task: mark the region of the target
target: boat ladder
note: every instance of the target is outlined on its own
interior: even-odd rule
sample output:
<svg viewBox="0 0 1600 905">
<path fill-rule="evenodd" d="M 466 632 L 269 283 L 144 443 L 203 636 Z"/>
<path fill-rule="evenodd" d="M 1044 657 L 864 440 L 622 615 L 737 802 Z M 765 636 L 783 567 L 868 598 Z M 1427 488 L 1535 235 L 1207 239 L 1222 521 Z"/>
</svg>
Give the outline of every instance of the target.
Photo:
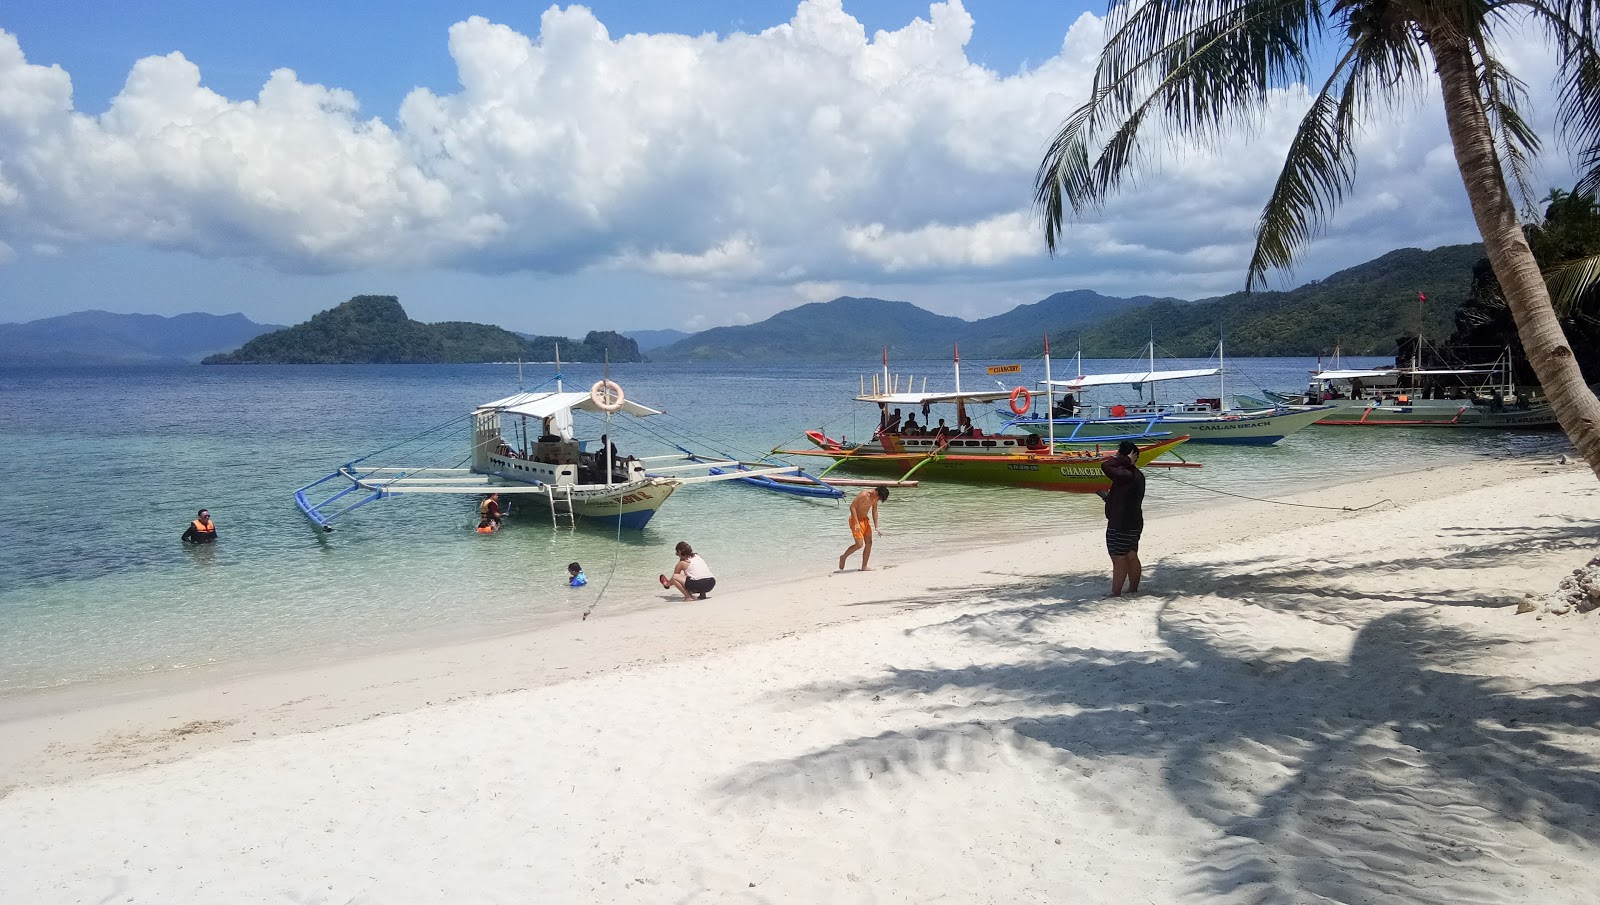
<svg viewBox="0 0 1600 905">
<path fill-rule="evenodd" d="M 566 527 L 575 528 L 575 515 L 572 502 L 571 489 L 570 485 L 560 484 L 549 485 L 548 499 L 553 527 L 561 527 L 561 520 L 565 519 L 567 523 Z"/>
</svg>

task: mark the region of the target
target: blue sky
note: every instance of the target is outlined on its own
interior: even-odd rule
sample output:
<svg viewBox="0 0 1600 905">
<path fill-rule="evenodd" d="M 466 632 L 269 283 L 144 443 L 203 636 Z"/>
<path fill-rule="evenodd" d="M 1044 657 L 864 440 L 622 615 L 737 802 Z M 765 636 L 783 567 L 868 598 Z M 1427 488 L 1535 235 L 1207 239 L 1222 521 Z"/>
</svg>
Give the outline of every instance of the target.
<svg viewBox="0 0 1600 905">
<path fill-rule="evenodd" d="M 160 4 L 57 2 L 8 2 L 0 17 L 0 320 L 24 320 L 88 308 L 157 313 L 241 311 L 258 321 L 292 323 L 357 293 L 394 293 L 419 320 L 470 319 L 541 332 L 709 326 L 758 320 L 795 304 L 846 294 L 902 299 L 951 315 L 982 317 L 1066 288 L 1200 297 L 1238 288 L 1255 219 L 1298 108 L 1286 97 L 1282 116 L 1217 148 L 1160 147 L 1148 175 L 1096 217 L 1073 226 L 1062 255 L 1048 258 L 1029 206 L 1033 170 L 1056 125 L 1083 96 L 1098 41 L 1100 4 L 981 0 L 951 3 L 730 0 L 679 3 L 595 2 L 582 7 L 508 3 Z M 1322 276 L 1394 248 L 1474 240 L 1435 104 L 1424 96 L 1414 109 L 1370 129 L 1363 148 L 1363 188 L 1289 281 Z"/>
</svg>

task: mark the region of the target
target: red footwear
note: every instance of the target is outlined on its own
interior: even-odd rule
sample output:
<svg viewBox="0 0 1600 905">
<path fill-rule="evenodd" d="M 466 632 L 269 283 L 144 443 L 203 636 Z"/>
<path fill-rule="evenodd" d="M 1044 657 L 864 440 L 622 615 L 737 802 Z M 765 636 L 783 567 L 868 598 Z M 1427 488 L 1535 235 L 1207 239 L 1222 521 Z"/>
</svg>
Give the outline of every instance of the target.
<svg viewBox="0 0 1600 905">
<path fill-rule="evenodd" d="M 670 587 L 670 583 L 664 574 L 659 574 L 658 578 L 661 584 L 665 588 Z"/>
</svg>

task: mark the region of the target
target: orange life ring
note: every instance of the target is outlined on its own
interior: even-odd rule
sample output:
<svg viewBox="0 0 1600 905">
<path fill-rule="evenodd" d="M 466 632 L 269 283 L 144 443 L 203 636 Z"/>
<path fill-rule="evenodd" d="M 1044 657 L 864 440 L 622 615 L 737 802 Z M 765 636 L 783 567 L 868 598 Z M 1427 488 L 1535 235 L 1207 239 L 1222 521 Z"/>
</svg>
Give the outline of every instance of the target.
<svg viewBox="0 0 1600 905">
<path fill-rule="evenodd" d="M 1010 408 L 1014 414 L 1021 416 L 1027 414 L 1031 408 L 1031 394 L 1025 386 L 1018 386 L 1010 393 Z"/>
</svg>

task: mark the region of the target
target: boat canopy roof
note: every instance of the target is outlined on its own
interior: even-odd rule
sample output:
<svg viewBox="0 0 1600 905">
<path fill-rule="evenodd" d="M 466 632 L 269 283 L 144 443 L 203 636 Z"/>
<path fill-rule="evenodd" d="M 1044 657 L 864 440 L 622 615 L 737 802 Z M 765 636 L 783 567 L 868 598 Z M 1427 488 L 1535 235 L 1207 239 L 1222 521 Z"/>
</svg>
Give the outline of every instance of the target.
<svg viewBox="0 0 1600 905">
<path fill-rule="evenodd" d="M 1072 378 L 1050 381 L 1050 385 L 1075 390 L 1096 386 L 1123 385 L 1141 384 L 1161 381 L 1215 376 L 1221 373 L 1221 368 L 1202 368 L 1200 369 L 1168 370 L 1149 370 L 1145 371 L 1108 374 L 1080 375 Z"/>
<path fill-rule="evenodd" d="M 588 392 L 527 392 L 482 404 L 474 412 L 478 414 L 496 412 L 503 414 L 521 415 L 540 419 L 571 410 L 576 410 L 603 414 L 603 410 L 596 406 Z M 663 414 L 662 412 L 624 399 L 620 412 L 639 417 Z"/>
<path fill-rule="evenodd" d="M 1336 380 L 1363 379 L 1376 377 L 1423 376 L 1458 376 L 1487 374 L 1494 373 L 1491 368 L 1445 369 L 1404 369 L 1388 368 L 1386 369 L 1358 369 L 1328 370 L 1312 372 L 1312 379 L 1321 381 Z"/>
<path fill-rule="evenodd" d="M 903 406 L 919 406 L 925 404 L 950 403 L 962 402 L 967 403 L 985 403 L 1007 398 L 1012 391 L 1006 390 L 936 393 L 897 393 L 869 394 L 855 397 L 857 401 Z"/>
</svg>

